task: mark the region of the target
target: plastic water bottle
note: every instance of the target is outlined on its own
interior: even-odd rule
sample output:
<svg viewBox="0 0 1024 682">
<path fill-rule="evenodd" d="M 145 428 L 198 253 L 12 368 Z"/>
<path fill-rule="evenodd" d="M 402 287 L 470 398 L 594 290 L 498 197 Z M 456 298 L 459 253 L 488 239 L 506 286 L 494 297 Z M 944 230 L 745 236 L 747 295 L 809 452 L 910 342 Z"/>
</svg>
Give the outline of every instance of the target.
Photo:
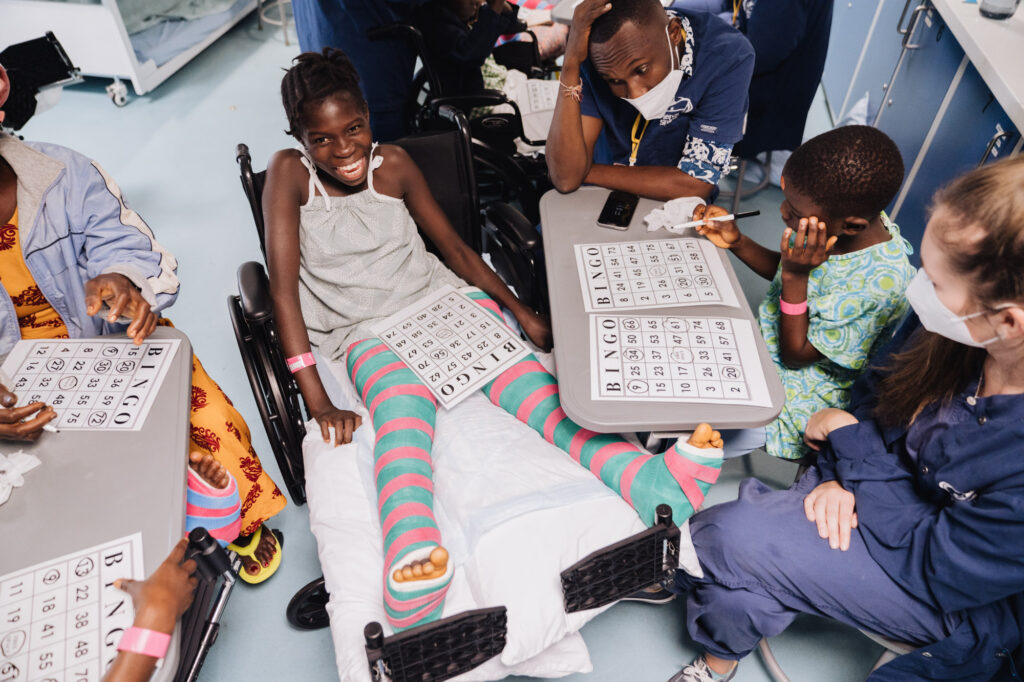
<svg viewBox="0 0 1024 682">
<path fill-rule="evenodd" d="M 1015 12 L 1019 4 L 1020 0 L 979 0 L 979 11 L 983 17 L 999 20 L 1004 20 L 1010 18 Z"/>
</svg>

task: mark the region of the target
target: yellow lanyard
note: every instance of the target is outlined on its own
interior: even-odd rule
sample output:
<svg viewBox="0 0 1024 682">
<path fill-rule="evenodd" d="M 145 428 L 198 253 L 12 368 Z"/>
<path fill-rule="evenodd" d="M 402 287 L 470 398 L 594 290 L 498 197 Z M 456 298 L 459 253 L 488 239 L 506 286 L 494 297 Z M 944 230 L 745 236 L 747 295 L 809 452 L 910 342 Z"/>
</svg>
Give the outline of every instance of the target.
<svg viewBox="0 0 1024 682">
<path fill-rule="evenodd" d="M 633 125 L 631 135 L 631 139 L 632 143 L 631 147 L 631 151 L 629 159 L 629 166 L 633 167 L 636 163 L 639 145 L 646 131 L 649 121 L 644 118 L 644 124 L 639 136 L 637 136 L 637 131 L 640 122 L 643 117 L 638 113 Z"/>
<path fill-rule="evenodd" d="M 644 119 L 644 124 L 638 137 L 637 132 L 641 119 L 644 117 L 638 113 L 634 122 L 631 133 L 631 150 L 629 158 L 629 167 L 635 166 L 637 158 L 639 146 L 649 124 L 649 120 Z M 685 43 L 687 34 L 685 30 L 682 30 L 682 38 Z"/>
<path fill-rule="evenodd" d="M 732 26 L 735 27 L 737 26 L 737 20 L 739 12 L 741 5 L 741 0 L 733 0 Z"/>
</svg>

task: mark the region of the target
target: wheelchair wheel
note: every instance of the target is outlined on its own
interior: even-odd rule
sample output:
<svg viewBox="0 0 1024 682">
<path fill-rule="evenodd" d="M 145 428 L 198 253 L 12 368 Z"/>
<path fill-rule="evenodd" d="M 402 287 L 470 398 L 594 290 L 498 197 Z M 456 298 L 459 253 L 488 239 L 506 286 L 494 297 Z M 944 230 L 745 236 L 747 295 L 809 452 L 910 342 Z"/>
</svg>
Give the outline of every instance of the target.
<svg viewBox="0 0 1024 682">
<path fill-rule="evenodd" d="M 321 629 L 329 625 L 329 619 L 326 609 L 329 595 L 325 588 L 325 581 L 323 576 L 309 583 L 294 594 L 287 607 L 286 614 L 288 622 L 295 627 L 302 630 L 312 630 Z"/>
</svg>

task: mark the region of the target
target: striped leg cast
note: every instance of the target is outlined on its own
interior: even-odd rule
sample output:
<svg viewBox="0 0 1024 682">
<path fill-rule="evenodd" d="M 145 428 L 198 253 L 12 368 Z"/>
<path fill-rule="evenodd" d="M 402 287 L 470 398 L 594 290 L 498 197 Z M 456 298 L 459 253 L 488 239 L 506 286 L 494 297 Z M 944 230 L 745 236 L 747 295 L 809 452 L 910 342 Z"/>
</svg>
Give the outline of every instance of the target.
<svg viewBox="0 0 1024 682">
<path fill-rule="evenodd" d="M 636 447 L 616 434 L 602 434 L 588 430 L 574 423 L 561 408 L 557 381 L 531 354 L 501 374 L 483 388 L 492 402 L 518 418 L 589 470 L 636 509 L 642 520 L 650 526 L 655 522 L 655 508 L 660 504 L 671 505 L 674 522 L 680 525 L 700 507 L 707 492 L 718 477 L 722 463 L 722 448 L 708 448 L 679 441 L 662 455 L 653 455 Z M 471 291 L 466 294 L 504 323 L 499 306 L 483 292 Z"/>
<path fill-rule="evenodd" d="M 231 475 L 229 484 L 223 488 L 216 488 L 205 481 L 196 471 L 189 467 L 187 471 L 186 522 L 186 533 L 201 526 L 224 547 L 238 537 L 241 525 L 240 514 L 241 503 L 235 478 Z"/>
<path fill-rule="evenodd" d="M 377 339 L 368 339 L 349 346 L 347 360 L 348 371 L 368 410 L 376 433 L 374 453 L 376 486 L 385 557 L 384 604 L 388 620 L 396 632 L 439 619 L 453 570 L 446 551 L 440 546 L 441 538 L 433 513 L 433 489 L 431 452 L 437 406 L 433 396 L 401 359 Z"/>
</svg>

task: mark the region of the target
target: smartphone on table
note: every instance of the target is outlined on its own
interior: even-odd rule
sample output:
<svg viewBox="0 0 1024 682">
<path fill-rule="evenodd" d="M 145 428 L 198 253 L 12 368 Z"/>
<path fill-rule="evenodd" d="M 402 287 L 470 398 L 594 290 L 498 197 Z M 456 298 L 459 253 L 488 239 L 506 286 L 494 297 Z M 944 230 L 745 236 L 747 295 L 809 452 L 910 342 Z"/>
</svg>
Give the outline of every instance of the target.
<svg viewBox="0 0 1024 682">
<path fill-rule="evenodd" d="M 597 225 L 607 228 L 619 230 L 627 230 L 631 221 L 639 200 L 638 195 L 627 192 L 617 190 L 610 192 L 597 220 Z"/>
</svg>

